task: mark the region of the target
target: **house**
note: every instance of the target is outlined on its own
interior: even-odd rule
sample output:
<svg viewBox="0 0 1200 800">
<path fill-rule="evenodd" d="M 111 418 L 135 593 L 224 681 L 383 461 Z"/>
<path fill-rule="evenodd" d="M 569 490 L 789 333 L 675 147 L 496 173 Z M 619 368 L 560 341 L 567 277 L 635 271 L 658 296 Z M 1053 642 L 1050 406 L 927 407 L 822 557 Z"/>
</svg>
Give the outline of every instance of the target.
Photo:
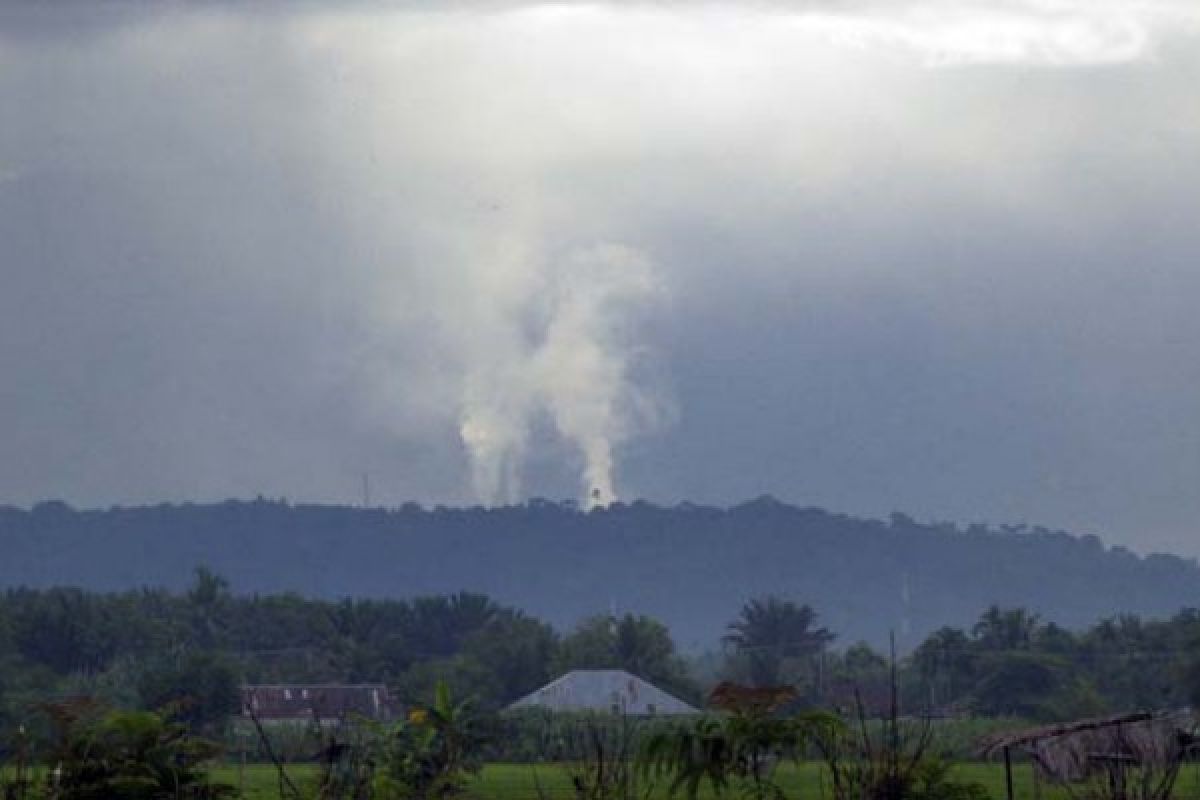
<svg viewBox="0 0 1200 800">
<path fill-rule="evenodd" d="M 700 713 L 695 708 L 642 679 L 622 670 L 574 670 L 511 704 L 509 710 L 537 708 L 558 712 L 607 712 L 634 715 L 678 715 Z"/>
<path fill-rule="evenodd" d="M 398 715 L 399 706 L 383 684 L 371 684 L 290 685 L 245 685 L 241 687 L 243 718 L 255 717 L 262 723 L 294 722 L 331 724 L 343 721 L 350 717 L 363 717 L 380 720 L 388 720 Z"/>
</svg>

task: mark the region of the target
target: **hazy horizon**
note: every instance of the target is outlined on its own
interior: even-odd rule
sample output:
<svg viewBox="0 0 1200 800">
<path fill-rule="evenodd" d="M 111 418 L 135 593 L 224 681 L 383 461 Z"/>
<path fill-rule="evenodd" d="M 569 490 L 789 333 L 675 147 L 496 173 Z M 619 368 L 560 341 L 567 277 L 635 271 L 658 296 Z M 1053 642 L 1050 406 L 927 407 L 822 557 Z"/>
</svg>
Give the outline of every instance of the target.
<svg viewBox="0 0 1200 800">
<path fill-rule="evenodd" d="M 1192 2 L 779 2 L 744 4 L 459 2 L 432 11 L 416 4 L 3 5 L 0 9 L 0 428 L 0 505 L 59 499 L 80 507 L 264 497 L 357 504 L 366 473 L 375 504 L 465 505 L 544 497 L 732 505 L 767 493 L 787 502 L 880 519 L 895 510 L 922 520 L 1044 524 L 1147 552 L 1200 556 L 1200 318 L 1193 309 L 1200 292 L 1200 13 Z"/>
</svg>

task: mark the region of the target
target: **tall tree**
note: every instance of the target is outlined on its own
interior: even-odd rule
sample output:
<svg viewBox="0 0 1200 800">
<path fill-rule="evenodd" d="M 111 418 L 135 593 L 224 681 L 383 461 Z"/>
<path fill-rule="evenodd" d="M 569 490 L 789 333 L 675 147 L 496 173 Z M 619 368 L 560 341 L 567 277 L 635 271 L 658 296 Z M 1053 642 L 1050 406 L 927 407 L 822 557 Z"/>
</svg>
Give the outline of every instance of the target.
<svg viewBox="0 0 1200 800">
<path fill-rule="evenodd" d="M 943 706 L 957 700 L 969 690 L 975 677 L 977 657 L 972 641 L 962 630 L 947 626 L 935 631 L 911 654 L 910 661 L 921 690 L 921 700 L 931 708 Z"/>
<path fill-rule="evenodd" d="M 751 600 L 743 606 L 737 619 L 730 624 L 723 641 L 734 649 L 746 665 L 749 681 L 758 686 L 771 686 L 780 684 L 785 679 L 785 668 L 797 662 L 809 661 L 835 639 L 835 635 L 825 628 L 816 626 L 817 613 L 808 605 L 801 605 L 773 596 Z"/>
<path fill-rule="evenodd" d="M 1029 649 L 1039 626 L 1040 618 L 1023 608 L 1003 609 L 993 605 L 984 612 L 972 630 L 976 640 L 982 648 L 990 650 L 1020 650 Z"/>
<path fill-rule="evenodd" d="M 694 694 L 683 660 L 677 655 L 674 643 L 666 626 L 650 617 L 626 614 L 621 617 L 602 615 L 589 618 L 563 639 L 559 651 L 558 665 L 561 670 L 609 668 L 623 669 L 648 681 L 687 695 Z"/>
<path fill-rule="evenodd" d="M 230 598 L 228 581 L 216 574 L 206 567 L 200 566 L 194 570 L 194 583 L 186 595 L 192 610 L 192 641 L 201 647 L 210 648 L 216 645 L 222 635 L 222 617 Z"/>
<path fill-rule="evenodd" d="M 454 595 L 416 598 L 412 603 L 411 628 L 406 638 L 419 656 L 428 657 L 448 656 L 458 651 L 467 637 L 485 627 L 498 613 L 499 607 L 484 595 L 467 592 L 461 592 Z"/>
<path fill-rule="evenodd" d="M 558 645 L 558 637 L 550 626 L 520 613 L 505 609 L 483 628 L 470 636 L 465 642 L 461 658 L 473 660 L 487 672 L 494 699 L 499 703 L 508 703 L 546 683 L 552 676 L 550 672 L 551 661 Z"/>
</svg>

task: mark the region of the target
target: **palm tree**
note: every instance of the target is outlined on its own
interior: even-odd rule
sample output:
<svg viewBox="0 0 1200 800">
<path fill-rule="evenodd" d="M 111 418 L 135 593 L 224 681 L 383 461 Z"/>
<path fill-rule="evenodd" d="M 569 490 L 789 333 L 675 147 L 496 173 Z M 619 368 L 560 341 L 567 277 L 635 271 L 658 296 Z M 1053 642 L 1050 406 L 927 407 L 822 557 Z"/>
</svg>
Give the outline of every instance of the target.
<svg viewBox="0 0 1200 800">
<path fill-rule="evenodd" d="M 615 622 L 613 637 L 613 650 L 618 665 L 625 670 L 650 680 L 666 678 L 669 673 L 674 671 L 676 655 L 668 629 L 662 623 L 645 616 L 635 616 L 628 613 Z"/>
<path fill-rule="evenodd" d="M 977 667 L 977 655 L 970 640 L 963 631 L 951 627 L 943 627 L 933 633 L 912 653 L 911 662 L 928 693 L 930 708 L 958 700 L 970 686 Z"/>
<path fill-rule="evenodd" d="M 686 676 L 686 668 L 677 654 L 668 629 L 660 622 L 651 618 L 627 613 L 621 617 L 601 615 L 586 620 L 564 638 L 558 650 L 556 669 L 560 671 L 575 669 L 623 669 L 643 679 L 686 695 L 694 690 Z"/>
<path fill-rule="evenodd" d="M 747 659 L 750 681 L 756 686 L 773 686 L 780 683 L 786 660 L 810 657 L 818 653 L 836 637 L 824 627 L 816 627 L 816 613 L 810 606 L 796 604 L 771 595 L 764 598 L 752 599 L 743 606 L 737 619 L 728 625 L 728 633 L 722 638 L 724 642 Z"/>
<path fill-rule="evenodd" d="M 976 641 L 983 649 L 998 650 L 1008 650 L 1029 649 L 1040 624 L 1040 617 L 1022 608 L 1005 610 L 993 605 L 982 614 L 972 631 Z"/>
<path fill-rule="evenodd" d="M 411 607 L 409 640 L 413 649 L 427 656 L 450 656 L 458 651 L 467 637 L 485 628 L 499 614 L 499 608 L 487 596 L 468 592 L 461 592 L 450 596 L 421 597 L 414 600 Z"/>
</svg>

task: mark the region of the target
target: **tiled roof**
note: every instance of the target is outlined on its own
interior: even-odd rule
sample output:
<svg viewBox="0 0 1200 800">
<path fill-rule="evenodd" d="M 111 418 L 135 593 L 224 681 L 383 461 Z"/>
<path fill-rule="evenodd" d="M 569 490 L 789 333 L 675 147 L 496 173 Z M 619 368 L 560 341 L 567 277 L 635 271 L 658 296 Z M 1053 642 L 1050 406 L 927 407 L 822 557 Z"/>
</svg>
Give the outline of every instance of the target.
<svg viewBox="0 0 1200 800">
<path fill-rule="evenodd" d="M 246 685 L 241 688 L 244 716 L 250 716 L 251 711 L 261 720 L 331 720 L 353 715 L 384 719 L 394 716 L 397 707 L 386 687 L 380 684 L 289 685 Z"/>
</svg>

